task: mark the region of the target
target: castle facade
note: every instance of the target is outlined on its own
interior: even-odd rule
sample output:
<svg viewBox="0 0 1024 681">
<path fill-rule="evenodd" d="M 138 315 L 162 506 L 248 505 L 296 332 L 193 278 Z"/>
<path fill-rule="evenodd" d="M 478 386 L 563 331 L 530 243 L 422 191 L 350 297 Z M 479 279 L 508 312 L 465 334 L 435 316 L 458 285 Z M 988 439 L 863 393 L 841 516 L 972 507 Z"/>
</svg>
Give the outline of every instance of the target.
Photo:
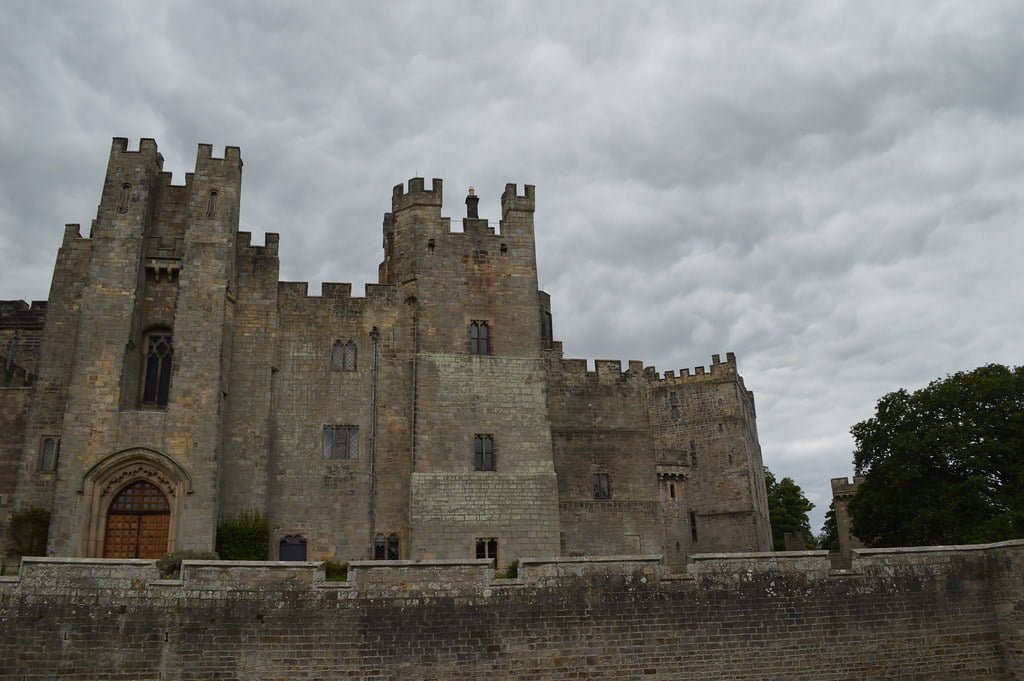
<svg viewBox="0 0 1024 681">
<path fill-rule="evenodd" d="M 238 148 L 228 146 L 222 159 L 204 144 L 184 185 L 173 185 L 154 140 L 142 139 L 137 151 L 115 137 L 96 219 L 85 237 L 77 224 L 66 226 L 47 302 L 0 302 L 0 525 L 14 512 L 37 507 L 51 511 L 47 551 L 60 557 L 156 557 L 177 549 L 212 550 L 218 519 L 254 510 L 266 516 L 272 532 L 270 557 L 285 560 L 490 558 L 502 565 L 520 557 L 662 554 L 668 564 L 681 564 L 692 553 L 770 550 L 771 536 L 753 397 L 745 387 L 732 354 L 678 375 L 619 361 L 567 359 L 554 335 L 549 296 L 538 288 L 534 233 L 535 187 L 506 185 L 497 226 L 480 217 L 471 191 L 459 232 L 442 213 L 442 181 L 417 178 L 395 188 L 383 224 L 384 255 L 377 284 L 367 284 L 365 297 L 352 297 L 350 284 L 324 283 L 321 296 L 308 296 L 306 282 L 279 282 L 278 235 L 269 233 L 260 247 L 238 228 L 242 163 Z"/>
</svg>

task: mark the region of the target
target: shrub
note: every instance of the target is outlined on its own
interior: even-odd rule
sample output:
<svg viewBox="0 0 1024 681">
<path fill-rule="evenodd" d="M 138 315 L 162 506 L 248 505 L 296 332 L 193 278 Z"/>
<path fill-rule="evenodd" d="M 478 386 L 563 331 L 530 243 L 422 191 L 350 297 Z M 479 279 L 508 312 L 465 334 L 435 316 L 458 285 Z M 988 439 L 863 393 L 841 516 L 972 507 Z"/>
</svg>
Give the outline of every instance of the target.
<svg viewBox="0 0 1024 681">
<path fill-rule="evenodd" d="M 235 516 L 222 519 L 217 528 L 216 551 L 223 560 L 268 560 L 270 533 L 266 518 L 259 511 L 248 511 Z"/>
<path fill-rule="evenodd" d="M 328 559 L 325 564 L 326 581 L 347 581 L 348 563 L 339 563 Z"/>
<path fill-rule="evenodd" d="M 181 550 L 170 553 L 164 556 L 157 561 L 157 567 L 162 578 L 167 579 L 177 578 L 180 573 L 181 564 L 183 560 L 217 560 L 219 556 L 215 553 L 189 550 Z"/>
<path fill-rule="evenodd" d="M 10 549 L 8 554 L 14 556 L 46 556 L 47 543 L 50 520 L 50 512 L 41 508 L 32 508 L 13 513 L 8 530 L 8 537 L 10 541 Z"/>
<path fill-rule="evenodd" d="M 503 576 L 506 578 L 517 578 L 518 574 L 519 560 L 515 559 L 508 564 L 505 572 Z"/>
</svg>

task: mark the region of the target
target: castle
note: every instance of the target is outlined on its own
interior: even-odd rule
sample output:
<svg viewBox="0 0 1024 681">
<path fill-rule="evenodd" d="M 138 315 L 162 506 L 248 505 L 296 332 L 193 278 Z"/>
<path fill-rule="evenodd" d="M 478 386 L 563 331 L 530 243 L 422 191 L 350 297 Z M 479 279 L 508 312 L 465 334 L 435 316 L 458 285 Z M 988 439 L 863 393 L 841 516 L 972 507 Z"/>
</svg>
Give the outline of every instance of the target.
<svg viewBox="0 0 1024 681">
<path fill-rule="evenodd" d="M 39 507 L 51 511 L 47 552 L 58 557 L 153 558 L 177 549 L 212 550 L 218 519 L 250 511 L 263 513 L 271 529 L 270 558 L 284 560 L 495 559 L 499 567 L 521 557 L 662 554 L 667 565 L 681 565 L 694 553 L 771 550 L 771 535 L 753 398 L 738 373 L 734 355 L 677 374 L 619 361 L 566 359 L 554 336 L 549 296 L 538 288 L 534 233 L 535 187 L 505 186 L 498 225 L 478 216 L 477 199 L 470 190 L 460 232 L 442 214 L 442 181 L 417 178 L 395 188 L 383 224 L 384 255 L 377 284 L 366 284 L 366 297 L 352 297 L 350 284 L 324 283 L 321 296 L 309 296 L 306 283 L 279 281 L 278 235 L 269 233 L 260 247 L 238 228 L 242 160 L 233 146 L 219 159 L 205 143 L 183 185 L 173 185 L 154 140 L 142 139 L 137 150 L 115 137 L 96 219 L 85 237 L 77 224 L 66 226 L 47 302 L 0 302 L 0 525 L 16 511 Z"/>
</svg>

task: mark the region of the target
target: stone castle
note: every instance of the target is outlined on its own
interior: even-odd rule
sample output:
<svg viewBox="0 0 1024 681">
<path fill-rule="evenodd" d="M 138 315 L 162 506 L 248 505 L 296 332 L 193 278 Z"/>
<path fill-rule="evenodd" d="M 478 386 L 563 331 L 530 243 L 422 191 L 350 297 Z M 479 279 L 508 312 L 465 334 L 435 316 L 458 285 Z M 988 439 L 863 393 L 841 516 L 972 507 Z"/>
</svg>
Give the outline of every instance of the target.
<svg viewBox="0 0 1024 681">
<path fill-rule="evenodd" d="M 44 508 L 51 512 L 47 552 L 56 557 L 153 558 L 177 549 L 212 550 L 218 519 L 256 510 L 271 527 L 270 558 L 284 560 L 489 559 L 501 566 L 521 557 L 659 554 L 670 567 L 697 553 L 771 550 L 771 535 L 752 393 L 745 388 L 732 353 L 706 367 L 661 374 L 641 363 L 598 360 L 565 359 L 554 336 L 549 296 L 538 288 L 534 233 L 535 187 L 506 185 L 497 224 L 478 216 L 477 199 L 470 190 L 460 232 L 442 214 L 442 181 L 417 178 L 395 188 L 383 224 L 384 255 L 377 284 L 366 284 L 366 297 L 353 297 L 350 284 L 324 283 L 321 296 L 308 296 L 307 283 L 279 281 L 278 235 L 269 233 L 260 247 L 238 228 L 242 160 L 234 146 L 217 159 L 209 145 L 200 145 L 194 173 L 175 186 L 153 139 L 142 139 L 137 150 L 115 137 L 96 219 L 84 238 L 78 225 L 66 226 L 47 302 L 0 302 L 0 525 L 19 509 Z"/>
</svg>

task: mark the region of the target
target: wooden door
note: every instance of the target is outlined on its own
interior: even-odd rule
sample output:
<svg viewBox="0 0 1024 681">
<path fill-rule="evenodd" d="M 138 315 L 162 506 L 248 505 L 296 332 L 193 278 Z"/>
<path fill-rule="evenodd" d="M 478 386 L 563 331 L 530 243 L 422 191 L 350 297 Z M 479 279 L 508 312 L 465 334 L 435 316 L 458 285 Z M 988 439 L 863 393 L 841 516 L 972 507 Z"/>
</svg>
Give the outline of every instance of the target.
<svg viewBox="0 0 1024 681">
<path fill-rule="evenodd" d="M 103 554 L 104 558 L 159 558 L 167 553 L 170 521 L 170 508 L 166 498 L 158 488 L 145 481 L 136 481 L 123 488 L 114 499 L 108 512 Z"/>
</svg>

